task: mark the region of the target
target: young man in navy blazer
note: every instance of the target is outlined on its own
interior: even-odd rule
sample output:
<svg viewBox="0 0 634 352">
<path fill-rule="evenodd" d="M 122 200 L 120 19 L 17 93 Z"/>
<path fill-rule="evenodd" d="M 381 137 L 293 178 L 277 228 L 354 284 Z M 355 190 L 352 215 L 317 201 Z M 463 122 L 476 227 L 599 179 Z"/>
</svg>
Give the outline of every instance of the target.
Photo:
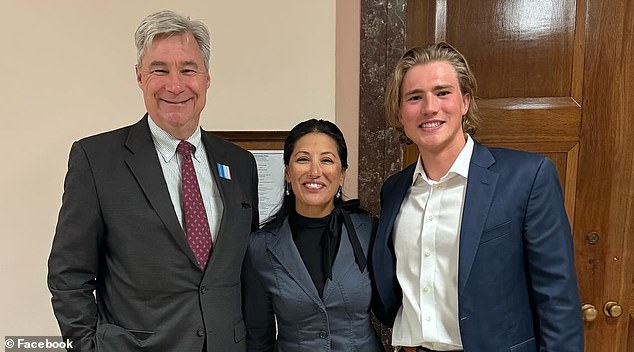
<svg viewBox="0 0 634 352">
<path fill-rule="evenodd" d="M 209 73 L 210 37 L 205 24 L 168 11 L 161 11 L 144 18 L 135 35 L 137 50 L 136 80 L 143 93 L 147 114 L 135 124 L 113 131 L 85 138 L 74 143 L 70 152 L 62 205 L 49 261 L 48 285 L 52 295 L 53 308 L 63 336 L 72 340 L 77 351 L 246 351 L 246 332 L 241 309 L 241 267 L 250 234 L 258 225 L 257 171 L 253 156 L 248 152 L 201 129 L 199 123 L 211 78 Z M 181 188 L 181 180 L 194 187 Z"/>
<path fill-rule="evenodd" d="M 418 161 L 386 180 L 382 188 L 380 221 L 372 253 L 373 272 L 377 297 L 376 313 L 382 323 L 393 327 L 392 342 L 397 351 L 523 351 L 583 352 L 583 326 L 574 263 L 573 242 L 555 166 L 547 157 L 514 150 L 486 147 L 473 140 L 479 120 L 474 99 L 476 81 L 464 57 L 447 43 L 439 43 L 409 50 L 397 64 L 386 91 L 386 113 L 391 124 L 419 148 Z"/>
</svg>

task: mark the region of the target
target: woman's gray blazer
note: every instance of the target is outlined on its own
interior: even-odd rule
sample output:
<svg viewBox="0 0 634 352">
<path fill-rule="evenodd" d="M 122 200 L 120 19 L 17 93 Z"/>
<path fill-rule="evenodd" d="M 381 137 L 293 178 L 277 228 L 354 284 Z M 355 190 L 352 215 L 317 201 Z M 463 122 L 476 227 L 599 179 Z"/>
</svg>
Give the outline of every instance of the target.
<svg viewBox="0 0 634 352">
<path fill-rule="evenodd" d="M 332 268 L 332 280 L 327 279 L 323 292 L 323 298 L 319 296 L 292 238 L 288 220 L 274 230 L 260 230 L 251 235 L 244 266 L 243 280 L 244 316 L 247 329 L 247 351 L 276 351 L 280 352 L 319 351 L 383 351 L 371 322 L 369 312 L 372 292 L 367 266 L 362 273 L 355 260 L 346 227 L 342 226 L 340 246 Z M 374 220 L 369 216 L 355 213 L 350 215 L 360 242 L 367 257 Z"/>
</svg>

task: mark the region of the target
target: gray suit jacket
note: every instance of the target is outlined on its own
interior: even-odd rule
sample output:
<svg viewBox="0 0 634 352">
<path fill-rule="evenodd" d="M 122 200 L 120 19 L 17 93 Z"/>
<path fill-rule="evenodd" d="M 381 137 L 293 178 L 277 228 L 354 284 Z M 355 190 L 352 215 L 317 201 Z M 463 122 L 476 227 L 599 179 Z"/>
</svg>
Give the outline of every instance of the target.
<svg viewBox="0 0 634 352">
<path fill-rule="evenodd" d="M 214 178 L 222 198 L 224 210 L 213 252 L 204 273 L 198 266 L 175 213 L 149 129 L 146 116 L 135 125 L 83 139 L 73 144 L 70 154 L 62 204 L 49 261 L 48 285 L 52 295 L 53 306 L 63 337 L 72 339 L 84 351 L 202 351 L 205 341 L 210 351 L 244 351 L 246 333 L 241 311 L 241 293 L 240 270 L 250 233 L 258 226 L 257 176 L 255 162 L 251 154 L 204 131 L 202 135 Z M 219 177 L 216 163 L 228 165 L 231 171 L 232 180 Z"/>
<path fill-rule="evenodd" d="M 288 219 L 276 230 L 260 230 L 251 236 L 244 267 L 243 285 L 245 302 L 244 311 L 247 328 L 247 343 L 249 351 L 359 351 L 370 352 L 382 350 L 370 320 L 369 309 L 372 295 L 368 267 L 362 273 L 356 263 L 345 225 L 342 229 L 340 246 L 332 268 L 332 280 L 327 280 L 321 298 L 292 239 Z M 365 254 L 367 256 L 374 221 L 367 215 L 351 214 L 351 218 Z M 275 319 L 277 319 L 277 338 Z"/>
</svg>

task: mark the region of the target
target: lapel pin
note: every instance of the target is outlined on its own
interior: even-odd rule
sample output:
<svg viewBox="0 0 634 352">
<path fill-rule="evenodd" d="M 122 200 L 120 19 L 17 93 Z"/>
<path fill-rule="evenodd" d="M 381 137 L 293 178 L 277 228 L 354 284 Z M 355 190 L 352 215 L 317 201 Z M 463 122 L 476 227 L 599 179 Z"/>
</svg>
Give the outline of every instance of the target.
<svg viewBox="0 0 634 352">
<path fill-rule="evenodd" d="M 229 166 L 219 163 L 217 163 L 217 169 L 220 177 L 229 180 L 231 180 L 231 174 Z"/>
</svg>

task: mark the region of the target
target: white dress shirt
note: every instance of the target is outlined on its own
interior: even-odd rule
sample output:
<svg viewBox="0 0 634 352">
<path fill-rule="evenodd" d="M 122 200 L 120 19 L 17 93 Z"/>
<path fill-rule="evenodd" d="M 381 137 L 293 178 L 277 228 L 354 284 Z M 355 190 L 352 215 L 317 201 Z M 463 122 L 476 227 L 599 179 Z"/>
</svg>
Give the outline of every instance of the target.
<svg viewBox="0 0 634 352">
<path fill-rule="evenodd" d="M 213 179 L 209 163 L 204 145 L 201 139 L 201 131 L 199 126 L 192 135 L 185 140 L 194 146 L 195 150 L 193 151 L 192 158 L 209 224 L 212 240 L 215 244 L 222 216 L 223 206 L 222 200 Z M 160 128 L 148 115 L 148 122 L 154 144 L 158 155 L 170 196 L 175 211 L 182 228 L 183 226 L 183 216 L 181 200 L 181 158 L 176 151 L 178 145 L 181 141 Z"/>
<path fill-rule="evenodd" d="M 421 346 L 440 351 L 462 349 L 458 313 L 458 274 L 460 229 L 470 160 L 473 152 L 474 142 L 468 135 L 466 143 L 449 170 L 438 182 L 427 178 L 420 156 L 416 166 L 411 186 L 405 198 L 395 222 L 393 237 L 396 257 L 396 274 L 403 293 L 403 303 L 397 314 L 393 329 L 392 344 L 396 346 Z"/>
</svg>

